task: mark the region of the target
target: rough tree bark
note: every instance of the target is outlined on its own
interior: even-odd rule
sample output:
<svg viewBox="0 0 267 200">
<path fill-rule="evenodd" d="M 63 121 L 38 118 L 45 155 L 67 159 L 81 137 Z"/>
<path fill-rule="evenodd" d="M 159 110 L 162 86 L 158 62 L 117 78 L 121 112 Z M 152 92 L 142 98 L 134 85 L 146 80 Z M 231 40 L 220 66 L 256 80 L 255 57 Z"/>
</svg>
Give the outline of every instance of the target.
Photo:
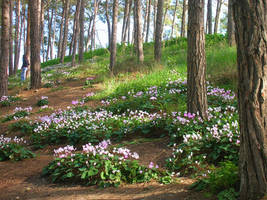
<svg viewBox="0 0 267 200">
<path fill-rule="evenodd" d="M 14 55 L 15 59 L 14 60 L 14 73 L 15 75 L 18 69 L 20 53 L 20 33 L 21 35 L 20 28 L 21 27 L 20 20 L 21 22 L 20 17 L 20 0 L 17 0 L 16 3 L 16 11 L 15 9 L 16 17 L 15 38 L 15 44 Z"/>
<path fill-rule="evenodd" d="M 163 12 L 164 0 L 158 0 L 157 11 L 156 29 L 155 30 L 155 38 L 154 55 L 155 61 L 160 62 L 161 58 L 162 35 L 163 17 Z"/>
<path fill-rule="evenodd" d="M 130 43 L 130 39 L 131 27 L 130 29 L 131 19 L 132 5 L 132 0 L 130 0 L 129 3 L 129 7 L 128 22 L 127 24 L 128 28 L 128 46 Z"/>
<path fill-rule="evenodd" d="M 13 0 L 10 0 L 9 3 L 10 8 L 9 9 L 10 15 L 9 19 L 10 17 L 10 22 L 9 37 L 10 35 L 9 44 L 9 76 L 13 75 L 14 73 L 13 67 L 14 69 L 13 62 L 13 12 L 14 4 Z"/>
<path fill-rule="evenodd" d="M 187 71 L 187 108 L 188 112 L 193 113 L 199 113 L 202 118 L 207 118 L 207 100 L 206 77 L 206 63 L 205 46 L 204 23 L 204 0 L 189 0 L 188 3 L 188 36 Z"/>
<path fill-rule="evenodd" d="M 32 89 L 37 89 L 41 87 L 41 76 L 40 57 L 40 44 L 41 38 L 40 29 L 41 19 L 40 21 L 41 15 L 40 16 L 41 8 L 41 0 L 35 0 L 30 2 L 29 6 L 30 12 L 30 25 L 31 29 L 30 29 L 31 49 L 31 78 L 30 85 Z"/>
<path fill-rule="evenodd" d="M 241 180 L 240 187 L 240 200 L 254 200 L 261 199 L 267 192 L 267 40 L 266 36 L 267 30 L 267 7 L 266 0 L 241 0 L 239 1 L 234 1 L 233 7 L 236 32 L 238 72 L 238 97 L 240 136 L 241 140 L 240 146 L 239 167 Z"/>
<path fill-rule="evenodd" d="M 64 7 L 65 14 L 64 25 L 64 33 L 62 45 L 62 49 L 60 57 L 60 62 L 63 63 L 64 63 L 64 59 L 66 51 L 67 42 L 68 38 L 68 32 L 69 16 L 69 12 L 70 2 L 69 0 L 65 0 Z"/>
<path fill-rule="evenodd" d="M 107 24 L 108 32 L 108 48 L 110 48 L 111 44 L 110 45 L 111 41 L 111 26 L 109 14 L 109 2 L 110 1 L 106 0 L 105 8 L 105 12 Z"/>
<path fill-rule="evenodd" d="M 214 34 L 216 34 L 218 30 L 219 23 L 220 15 L 222 4 L 222 0 L 217 0 L 216 14 L 215 19 L 214 30 Z"/>
<path fill-rule="evenodd" d="M 146 5 L 144 18 L 143 29 L 142 38 L 145 38 L 146 28 L 146 24 L 148 16 L 149 2 L 149 0 L 146 0 Z"/>
<path fill-rule="evenodd" d="M 31 48 L 30 33 L 30 28 L 31 30 L 30 23 L 30 15 L 29 6 L 28 4 L 27 15 L 27 32 L 26 41 L 25 50 L 24 52 L 26 53 L 24 53 L 28 60 L 30 61 L 31 52 Z M 29 64 L 28 69 L 26 73 L 26 78 L 28 78 L 30 74 L 31 64 L 30 62 L 30 66 Z"/>
<path fill-rule="evenodd" d="M 136 28 L 135 26 L 136 32 L 136 46 L 138 62 L 143 63 L 144 59 L 143 48 L 142 29 L 141 14 L 141 1 L 139 0 L 135 0 L 134 3 L 135 15 L 136 15 L 134 19 L 136 20 Z"/>
<path fill-rule="evenodd" d="M 207 26 L 208 30 L 207 32 L 208 34 L 212 34 L 212 0 L 208 0 L 207 9 Z"/>
<path fill-rule="evenodd" d="M 71 66 L 75 66 L 76 58 L 77 41 L 79 33 L 79 27 L 80 25 L 79 20 L 80 12 L 81 0 L 77 0 L 75 15 L 75 21 L 73 29 L 73 44 L 72 57 L 72 61 Z"/>
<path fill-rule="evenodd" d="M 9 16 L 10 18 L 9 8 L 10 8 L 9 4 L 9 0 L 2 0 L 1 3 L 2 14 L 1 19 L 2 23 L 1 24 L 1 46 L 2 52 L 1 50 L 0 67 L 0 97 L 9 95 L 8 94 L 8 77 L 7 72 L 9 64 L 9 42 L 10 36 L 9 38 L 10 21 Z"/>
<path fill-rule="evenodd" d="M 53 59 L 54 57 L 54 48 L 55 42 L 56 32 L 56 28 L 57 12 L 57 4 L 56 0 L 55 0 L 54 5 L 54 10 L 55 10 L 53 23 L 52 27 L 52 31 L 53 35 L 52 33 L 51 45 L 50 50 L 51 48 L 50 53 L 50 58 Z"/>
<path fill-rule="evenodd" d="M 94 0 L 94 12 L 93 23 L 91 35 L 91 49 L 95 49 L 96 47 L 96 41 L 95 43 L 96 35 L 96 19 L 98 12 L 98 8 L 99 4 L 98 0 Z"/>
<path fill-rule="evenodd" d="M 89 22 L 89 24 L 87 34 L 86 47 L 86 51 L 89 51 L 91 36 L 91 27 L 93 19 L 94 18 L 90 17 Z"/>
<path fill-rule="evenodd" d="M 48 26 L 48 42 L 46 56 L 46 61 L 48 61 L 49 57 L 50 50 L 51 44 L 52 30 L 52 26 L 54 15 L 54 10 L 55 9 L 51 8 L 51 17 L 50 15 L 49 8 L 48 11 L 48 23 L 49 21 Z"/>
<path fill-rule="evenodd" d="M 229 0 L 228 3 L 228 17 L 227 30 L 228 40 L 228 44 L 231 46 L 235 45 L 235 30 L 234 26 L 233 13 L 233 0 Z"/>
<path fill-rule="evenodd" d="M 157 21 L 156 23 L 157 19 L 157 9 L 158 5 L 157 7 L 158 1 L 159 0 L 154 0 L 153 9 L 153 14 L 154 16 L 153 21 L 154 27 L 153 32 L 154 30 L 153 34 L 153 38 L 155 41 L 156 27 Z"/>
<path fill-rule="evenodd" d="M 80 11 L 79 22 L 80 20 L 80 26 L 79 30 L 80 29 L 79 46 L 79 63 L 81 63 L 83 61 L 84 57 L 84 22 L 85 6 L 85 1 L 83 0 L 81 0 Z"/>
<path fill-rule="evenodd" d="M 186 30 L 185 32 L 186 18 L 187 4 L 187 0 L 183 0 L 183 8 L 182 15 L 181 30 L 181 34 L 180 32 L 181 37 L 185 37 L 185 34 Z"/>
<path fill-rule="evenodd" d="M 44 22 L 43 24 L 44 20 L 44 15 L 45 3 L 48 3 L 43 1 L 41 3 L 41 14 L 40 12 L 41 17 L 41 21 L 42 23 L 40 25 L 40 33 L 41 37 L 40 35 L 41 40 L 41 44 L 42 52 L 43 61 L 45 60 L 45 56 L 44 43 L 44 36 L 43 38 L 44 34 Z"/>
<path fill-rule="evenodd" d="M 123 43 L 125 43 L 124 38 L 126 37 L 124 37 L 126 30 L 128 17 L 129 5 L 129 0 L 125 0 L 124 10 L 123 14 L 124 12 L 123 19 L 123 24 L 122 28 L 121 41 Z"/>
<path fill-rule="evenodd" d="M 63 7 L 62 18 L 61 16 L 60 31 L 58 43 L 58 47 L 57 56 L 59 58 L 61 54 L 62 49 L 63 37 L 63 29 L 65 14 L 64 8 Z M 63 2 L 64 4 L 64 1 Z"/>
<path fill-rule="evenodd" d="M 113 16 L 112 31 L 111 48 L 110 47 L 111 52 L 110 57 L 110 68 L 109 66 L 111 73 L 113 73 L 114 68 L 116 61 L 116 54 L 117 50 L 116 49 L 117 33 L 117 29 L 118 15 L 118 0 L 114 0 L 113 3 Z"/>
</svg>

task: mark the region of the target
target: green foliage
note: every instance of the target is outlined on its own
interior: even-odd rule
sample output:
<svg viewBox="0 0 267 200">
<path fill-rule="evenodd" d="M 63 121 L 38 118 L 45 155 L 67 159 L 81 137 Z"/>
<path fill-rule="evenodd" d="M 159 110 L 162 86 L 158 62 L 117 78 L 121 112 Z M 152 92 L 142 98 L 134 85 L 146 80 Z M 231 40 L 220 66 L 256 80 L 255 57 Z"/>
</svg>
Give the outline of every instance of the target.
<svg viewBox="0 0 267 200">
<path fill-rule="evenodd" d="M 238 168 L 235 164 L 229 161 L 225 162 L 220 163 L 220 167 L 216 168 L 209 173 L 207 178 L 200 179 L 200 180 L 191 185 L 191 189 L 194 189 L 198 191 L 206 189 L 207 190 L 212 193 L 217 195 L 219 199 L 226 199 L 233 200 L 237 198 L 239 194 L 235 191 L 238 190 L 239 185 L 239 181 Z"/>
<path fill-rule="evenodd" d="M 40 101 L 39 99 L 37 103 L 37 104 L 39 107 L 44 106 L 49 104 L 48 97 L 43 97 L 45 96 L 41 97 Z"/>
<path fill-rule="evenodd" d="M 97 49 L 93 51 L 87 52 L 84 53 L 84 59 L 86 60 L 91 59 L 96 56 L 103 56 L 107 54 L 109 52 L 106 49 L 102 48 L 98 49 Z M 44 68 L 48 66 L 57 65 L 55 64 L 60 64 L 60 59 L 54 59 L 43 63 L 41 63 L 41 67 Z M 65 63 L 70 62 L 71 62 L 72 56 L 65 56 L 64 61 Z M 76 56 L 77 58 L 77 55 Z"/>
<path fill-rule="evenodd" d="M 70 152 L 76 150 L 69 146 L 54 151 L 56 152 L 60 151 L 60 155 L 46 167 L 43 169 L 43 176 L 49 177 L 54 182 L 64 182 L 79 183 L 87 185 L 98 185 L 103 187 L 114 186 L 119 186 L 122 182 L 134 184 L 135 183 L 149 182 L 151 179 L 160 180 L 164 183 L 169 183 L 172 181 L 168 174 L 161 172 L 153 166 L 149 168 L 139 164 L 137 160 L 129 160 L 125 158 L 129 156 L 127 149 L 118 149 L 108 150 L 100 144 L 94 147 L 90 144 L 83 146 L 83 151 L 79 153 Z M 125 153 L 118 153 L 123 151 Z"/>
<path fill-rule="evenodd" d="M 31 135 L 29 134 L 33 133 L 33 130 L 35 127 L 35 125 L 28 122 L 30 121 L 25 120 L 21 120 L 17 121 L 9 125 L 9 130 L 12 131 L 19 131 L 24 134 L 27 135 Z"/>
<path fill-rule="evenodd" d="M 4 122 L 10 121 L 13 120 L 17 120 L 25 117 L 29 115 L 30 115 L 30 114 L 31 107 L 29 107 L 30 109 L 26 108 L 24 109 L 20 108 L 16 110 L 16 108 L 13 114 L 9 115 L 8 115 L 1 121 Z"/>
<path fill-rule="evenodd" d="M 11 105 L 12 103 L 17 101 L 21 99 L 19 97 L 9 96 L 2 96 L 0 99 L 0 107 L 3 106 L 1 107 L 6 107 Z"/>
<path fill-rule="evenodd" d="M 32 152 L 28 150 L 23 146 L 21 145 L 26 142 L 23 139 L 15 137 L 14 139 L 3 137 L 1 134 L 0 139 L 0 161 L 11 160 L 17 161 L 22 160 L 26 158 L 31 158 L 35 156 Z"/>
<path fill-rule="evenodd" d="M 51 88 L 55 85 L 53 83 L 49 82 L 47 83 L 46 83 L 42 86 L 45 88 Z"/>
</svg>

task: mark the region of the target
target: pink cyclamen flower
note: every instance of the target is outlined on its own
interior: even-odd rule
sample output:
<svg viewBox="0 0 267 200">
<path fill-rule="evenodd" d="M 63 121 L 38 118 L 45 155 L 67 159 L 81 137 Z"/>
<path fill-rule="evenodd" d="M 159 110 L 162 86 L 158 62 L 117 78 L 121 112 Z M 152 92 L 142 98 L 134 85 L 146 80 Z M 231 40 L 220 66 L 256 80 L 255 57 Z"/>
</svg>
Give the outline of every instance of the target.
<svg viewBox="0 0 267 200">
<path fill-rule="evenodd" d="M 157 98 L 152 96 L 151 98 L 150 96 L 150 100 L 156 100 Z"/>
<path fill-rule="evenodd" d="M 154 167 L 154 163 L 152 162 L 150 162 L 149 167 L 150 169 Z"/>
<path fill-rule="evenodd" d="M 77 100 L 73 100 L 72 103 L 72 105 L 76 105 L 80 102 Z"/>
</svg>

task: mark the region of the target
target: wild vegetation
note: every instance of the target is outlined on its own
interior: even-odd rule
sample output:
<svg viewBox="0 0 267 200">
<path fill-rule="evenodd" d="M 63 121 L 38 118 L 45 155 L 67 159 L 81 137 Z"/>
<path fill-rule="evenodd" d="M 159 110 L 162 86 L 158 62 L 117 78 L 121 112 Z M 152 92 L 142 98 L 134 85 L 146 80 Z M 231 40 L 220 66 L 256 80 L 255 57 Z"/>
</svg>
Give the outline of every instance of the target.
<svg viewBox="0 0 267 200">
<path fill-rule="evenodd" d="M 211 176 L 219 165 L 223 171 L 220 177 L 226 176 L 233 168 L 224 168 L 230 162 L 232 167 L 238 165 L 239 133 L 237 107 L 235 91 L 236 87 L 235 80 L 236 75 L 234 55 L 235 51 L 227 45 L 225 36 L 220 35 L 206 36 L 207 43 L 206 50 L 211 56 L 207 56 L 208 70 L 208 96 L 209 108 L 208 119 L 202 119 L 199 115 L 187 112 L 186 107 L 187 92 L 186 71 L 186 39 L 180 38 L 165 42 L 162 59 L 162 64 L 153 63 L 151 54 L 153 47 L 153 43 L 144 44 L 144 51 L 146 55 L 144 63 L 140 66 L 131 54 L 132 46 L 118 46 L 118 65 L 116 75 L 111 77 L 108 71 L 108 64 L 107 51 L 101 49 L 94 52 L 85 53 L 86 61 L 77 67 L 49 67 L 57 64 L 57 60 L 52 60 L 47 63 L 43 63 L 42 84 L 52 90 L 60 92 L 61 84 L 67 81 L 86 80 L 82 83 L 84 90 L 100 85 L 101 89 L 96 92 L 90 92 L 81 98 L 73 98 L 72 104 L 66 110 L 47 110 L 50 101 L 48 97 L 42 95 L 36 103 L 40 107 L 38 117 L 34 120 L 25 108 L 18 109 L 12 114 L 5 117 L 2 121 L 13 120 L 9 130 L 19 130 L 27 136 L 30 147 L 36 149 L 43 148 L 49 145 L 59 145 L 63 146 L 55 151 L 55 159 L 43 170 L 43 176 L 49 176 L 53 182 L 75 182 L 87 184 L 98 184 L 102 186 L 114 185 L 118 186 L 121 182 L 132 183 L 144 182 L 155 179 L 163 183 L 171 183 L 175 177 L 185 176 L 202 177 Z M 152 163 L 148 166 L 141 165 L 131 157 L 138 159 L 139 155 L 123 147 L 116 148 L 116 145 L 122 141 L 132 141 L 137 138 L 168 138 L 168 144 L 172 152 L 166 160 L 165 165 L 158 170 L 157 163 Z M 210 192 L 222 195 L 221 191 L 232 191 L 235 195 L 238 191 L 238 178 L 234 182 L 223 187 L 218 184 L 218 188 Z M 88 107 L 87 103 L 93 101 L 100 102 L 96 108 Z M 16 79 L 12 78 L 10 84 L 10 88 L 16 88 Z M 229 75 L 220 76 L 227 66 Z M 221 50 L 217 47 L 223 47 L 226 53 L 222 55 Z M 22 112 L 27 114 L 30 118 L 26 119 Z M 48 111 L 49 115 L 44 115 L 41 113 Z M 115 142 L 115 146 L 111 145 L 109 141 Z M 207 184 L 201 189 L 209 188 Z M 27 82 L 22 85 L 27 88 Z M 129 56 L 124 56 L 127 51 Z"/>
<path fill-rule="evenodd" d="M 266 125 L 267 114 L 266 77 L 266 4 L 263 0 L 259 1 L 252 0 L 232 1 L 216 0 L 216 14 L 213 14 L 215 3 L 211 0 L 193 0 L 189 1 L 169 0 L 115 0 L 111 1 L 61 0 L 1 0 L 0 96 L 0 161 L 4 161 L 0 168 L 1 173 L 6 180 L 0 177 L 0 188 L 6 188 L 12 192 L 1 193 L 0 198 L 7 199 L 33 198 L 42 199 L 44 190 L 51 200 L 62 194 L 65 198 L 68 194 L 76 195 L 67 198 L 76 199 L 83 198 L 89 191 L 75 193 L 80 185 L 89 185 L 97 191 L 99 186 L 108 191 L 115 189 L 102 195 L 104 199 L 115 196 L 121 200 L 123 187 L 135 187 L 127 197 L 135 193 L 133 198 L 164 199 L 172 198 L 181 199 L 228 199 L 257 200 L 266 197 L 267 186 Z M 22 45 L 24 49 L 21 70 L 19 68 Z M 103 22 L 106 26 L 103 34 L 99 32 Z M 24 185 L 27 192 L 34 188 L 36 194 L 24 192 Z M 55 190 L 47 186 L 51 184 L 57 186 Z M 185 186 L 192 182 L 191 191 Z M 72 184 L 76 188 L 72 191 L 68 184 Z M 67 187 L 63 190 L 58 183 Z M 161 194 L 153 192 L 163 190 Z"/>
</svg>

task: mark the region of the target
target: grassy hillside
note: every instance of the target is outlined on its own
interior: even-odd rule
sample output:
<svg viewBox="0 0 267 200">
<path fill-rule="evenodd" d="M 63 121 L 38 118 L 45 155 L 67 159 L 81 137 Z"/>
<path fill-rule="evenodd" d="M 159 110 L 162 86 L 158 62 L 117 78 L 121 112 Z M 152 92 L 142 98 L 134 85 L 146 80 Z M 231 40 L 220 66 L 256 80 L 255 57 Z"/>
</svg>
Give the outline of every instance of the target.
<svg viewBox="0 0 267 200">
<path fill-rule="evenodd" d="M 66 57 L 64 65 L 57 65 L 59 60 L 51 60 L 42 64 L 42 78 L 43 88 L 38 91 L 27 91 L 30 99 L 20 104 L 31 105 L 35 108 L 23 108 L 15 109 L 13 113 L 2 117 L 2 123 L 10 123 L 8 128 L 10 132 L 18 131 L 22 136 L 26 136 L 32 148 L 38 149 L 57 145 L 68 145 L 63 148 L 55 149 L 55 159 L 44 168 L 43 175 L 54 182 L 75 182 L 88 185 L 99 185 L 104 187 L 112 185 L 117 186 L 123 182 L 135 184 L 141 182 L 147 182 L 153 179 L 161 183 L 174 183 L 177 177 L 189 176 L 194 178 L 198 177 L 202 179 L 191 187 L 200 190 L 207 189 L 211 195 L 217 195 L 221 199 L 230 198 L 235 199 L 239 181 L 237 168 L 239 143 L 239 129 L 238 124 L 237 101 L 235 96 L 236 84 L 236 52 L 234 48 L 228 46 L 225 37 L 221 35 L 206 35 L 206 42 L 208 93 L 208 119 L 203 119 L 196 113 L 188 113 L 186 109 L 187 95 L 187 69 L 186 65 L 187 55 L 187 43 L 186 38 L 178 38 L 163 42 L 162 63 L 153 62 L 153 43 L 144 44 L 145 61 L 142 65 L 137 62 L 132 46 L 118 45 L 117 63 L 113 74 L 109 74 L 109 53 L 107 49 L 99 49 L 95 51 L 85 53 L 85 60 L 82 64 L 72 68 L 67 63 L 72 58 Z M 156 152 L 156 148 L 145 149 L 149 142 L 161 144 L 166 150 L 166 155 L 148 162 Z M 142 160 L 138 162 L 139 155 L 132 153 L 126 147 L 137 144 L 140 149 Z M 11 77 L 9 87 L 16 91 L 19 82 L 18 77 Z M 20 87 L 27 89 L 29 83 L 25 82 Z M 55 110 L 58 104 L 62 105 L 61 110 Z M 10 105 L 15 102 L 6 100 Z M 143 156 L 147 152 L 148 158 Z"/>
</svg>

